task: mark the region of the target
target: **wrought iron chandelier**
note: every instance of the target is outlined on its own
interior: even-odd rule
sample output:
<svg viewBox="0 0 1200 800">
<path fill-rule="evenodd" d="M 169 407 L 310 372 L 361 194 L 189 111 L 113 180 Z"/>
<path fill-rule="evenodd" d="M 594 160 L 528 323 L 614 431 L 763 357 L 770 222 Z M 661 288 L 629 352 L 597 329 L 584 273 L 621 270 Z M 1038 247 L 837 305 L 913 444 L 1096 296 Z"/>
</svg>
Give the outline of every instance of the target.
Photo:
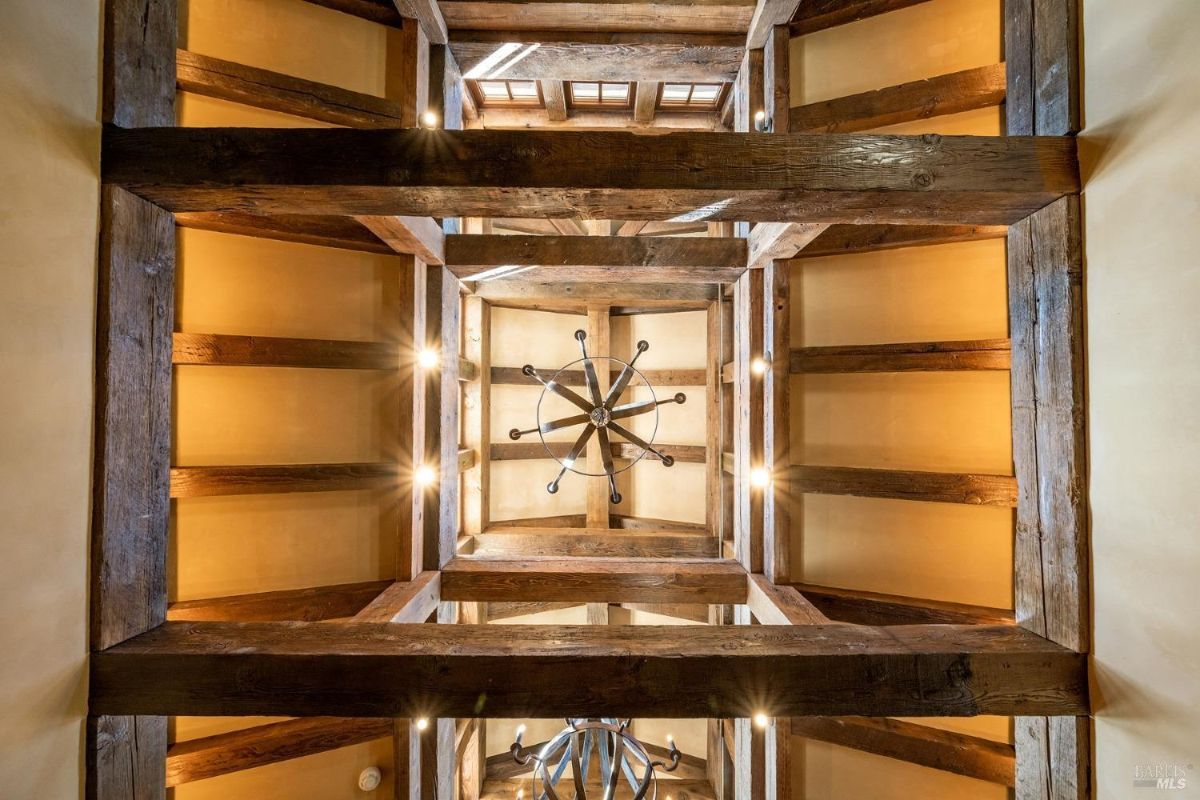
<svg viewBox="0 0 1200 800">
<path fill-rule="evenodd" d="M 606 719 L 567 719 L 567 726 L 541 747 L 536 753 L 523 747 L 524 725 L 519 728 L 510 752 L 519 765 L 533 764 L 533 800 L 559 800 L 563 798 L 586 800 L 591 764 L 598 763 L 600 795 L 607 800 L 613 798 L 623 778 L 633 792 L 633 800 L 655 800 L 657 791 L 657 768 L 670 773 L 678 767 L 681 755 L 673 740 L 669 738 L 668 761 L 654 760 L 645 747 L 628 729 L 630 720 Z M 571 770 L 571 792 L 560 795 L 557 790 L 569 766 Z"/>
<path fill-rule="evenodd" d="M 684 404 L 687 395 L 679 393 L 668 399 L 658 400 L 652 386 L 634 365 L 641 354 L 650 348 L 645 340 L 638 341 L 635 356 L 628 362 L 609 356 L 588 356 L 585 331 L 577 330 L 574 335 L 580 346 L 583 357 L 562 367 L 547 381 L 530 364 L 522 367 L 522 373 L 544 386 L 537 405 L 537 427 L 526 430 L 512 429 L 508 435 L 515 441 L 528 434 L 537 433 L 547 451 L 561 465 L 558 474 L 547 486 L 547 492 L 554 494 L 567 470 L 586 476 L 608 477 L 610 502 L 616 504 L 622 502 L 616 484 L 616 474 L 630 468 L 650 452 L 660 459 L 665 467 L 673 466 L 674 459 L 654 448 L 653 443 L 658 429 L 658 406 L 670 403 Z M 560 458 L 546 441 L 545 434 L 573 427 L 582 424 L 583 429 L 565 457 Z M 557 395 L 579 408 L 583 413 L 543 421 L 543 402 L 548 392 Z M 641 450 L 626 465 L 617 470 L 614 462 L 610 432 L 623 438 Z M 576 466 L 593 434 L 597 439 L 604 472 L 589 472 Z M 644 439 L 631 431 L 618 421 L 652 412 L 656 415 L 650 438 Z M 561 383 L 564 373 L 581 364 L 588 395 L 587 399 Z M 620 373 L 606 394 L 602 393 L 595 361 L 603 362 L 610 376 L 613 367 L 620 366 Z M 625 391 L 643 387 L 650 392 L 650 399 L 617 405 Z"/>
</svg>

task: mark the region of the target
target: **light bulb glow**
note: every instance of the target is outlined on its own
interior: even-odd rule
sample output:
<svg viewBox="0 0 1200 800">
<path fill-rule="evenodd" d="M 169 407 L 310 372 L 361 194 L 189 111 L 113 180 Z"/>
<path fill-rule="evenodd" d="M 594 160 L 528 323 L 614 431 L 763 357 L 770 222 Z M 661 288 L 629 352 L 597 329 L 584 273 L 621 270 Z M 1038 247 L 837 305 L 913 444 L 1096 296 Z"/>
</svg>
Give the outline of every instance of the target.
<svg viewBox="0 0 1200 800">
<path fill-rule="evenodd" d="M 764 488 L 769 485 L 771 478 L 770 473 L 765 467 L 759 467 L 752 470 L 750 474 L 750 481 L 753 486 L 759 488 Z"/>
<path fill-rule="evenodd" d="M 418 363 L 421 368 L 426 369 L 434 369 L 439 365 L 440 359 L 438 351 L 426 348 L 421 350 L 418 354 Z"/>
<path fill-rule="evenodd" d="M 426 110 L 422 116 L 422 121 L 425 127 L 431 129 L 436 128 L 439 122 L 439 116 L 434 110 Z"/>
<path fill-rule="evenodd" d="M 764 712 L 759 712 L 754 717 L 754 724 L 761 729 L 766 728 L 769 723 L 769 718 Z"/>
<path fill-rule="evenodd" d="M 417 485 L 422 486 L 429 486 L 436 480 L 436 474 L 432 467 L 425 465 L 418 467 L 414 474 L 414 479 Z"/>
<path fill-rule="evenodd" d="M 751 361 L 750 368 L 753 375 L 763 375 L 767 369 L 767 362 L 761 357 L 756 357 Z"/>
<path fill-rule="evenodd" d="M 426 718 L 420 718 L 416 720 L 415 725 L 418 731 L 424 731 L 428 728 L 429 724 L 429 720 Z"/>
</svg>

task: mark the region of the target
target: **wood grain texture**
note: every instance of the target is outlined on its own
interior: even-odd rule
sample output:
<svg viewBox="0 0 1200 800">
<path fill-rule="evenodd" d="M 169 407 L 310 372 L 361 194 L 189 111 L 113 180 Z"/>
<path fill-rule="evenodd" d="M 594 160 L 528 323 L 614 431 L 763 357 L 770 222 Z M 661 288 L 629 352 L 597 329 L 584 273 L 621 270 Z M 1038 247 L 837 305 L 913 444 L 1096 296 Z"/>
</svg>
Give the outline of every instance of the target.
<svg viewBox="0 0 1200 800">
<path fill-rule="evenodd" d="M 762 269 L 775 260 L 784 260 L 792 258 L 826 229 L 827 225 L 819 224 L 767 222 L 756 225 L 751 231 L 748 240 L 747 267 L 751 269 Z"/>
<path fill-rule="evenodd" d="M 752 370 L 751 363 L 764 356 L 763 285 L 763 270 L 748 270 L 734 286 L 734 354 L 735 372 L 733 405 L 734 515 L 733 541 L 738 560 L 749 573 L 763 572 L 763 488 L 751 486 L 751 471 L 765 466 L 763 430 L 765 406 L 763 390 L 763 375 Z"/>
<path fill-rule="evenodd" d="M 363 128 L 393 128 L 402 126 L 403 114 L 400 104 L 387 99 L 183 50 L 178 50 L 176 82 L 180 90 L 309 119 L 340 125 Z"/>
<path fill-rule="evenodd" d="M 922 246 L 988 239 L 1005 238 L 1007 231 L 1007 226 L 919 225 L 831 225 L 794 257 L 807 258 L 880 251 L 913 246 Z"/>
<path fill-rule="evenodd" d="M 1014 786 L 1015 770 L 1014 746 L 982 738 L 894 719 L 867 717 L 803 717 L 790 720 L 792 734 L 849 748 L 1010 787 Z"/>
<path fill-rule="evenodd" d="M 338 463 L 334 464 L 304 464 L 171 467 L 170 472 L 170 495 L 172 499 L 236 495 L 392 489 L 400 486 L 399 467 L 393 463 Z"/>
<path fill-rule="evenodd" d="M 442 573 L 442 599 L 474 601 L 568 601 L 593 602 L 744 603 L 747 591 L 745 573 L 737 564 L 722 560 L 646 559 L 635 561 L 625 558 L 534 559 L 458 557 L 447 564 Z"/>
<path fill-rule="evenodd" d="M 763 572 L 772 583 L 784 583 L 790 578 L 792 532 L 790 506 L 792 501 L 791 488 L 788 481 L 790 462 L 791 422 L 789 376 L 788 369 L 791 322 L 788 262 L 772 261 L 763 268 L 763 295 L 764 358 L 768 366 L 762 376 L 764 402 L 762 462 L 770 471 L 773 480 L 762 490 L 763 538 Z"/>
<path fill-rule="evenodd" d="M 427 571 L 418 574 L 412 581 L 398 581 L 391 584 L 354 615 L 354 622 L 391 623 L 406 623 L 421 624 L 437 611 L 440 598 L 440 572 Z"/>
<path fill-rule="evenodd" d="M 508 602 L 496 603 L 485 603 L 487 610 L 487 618 L 488 622 L 539 613 L 583 606 L 586 603 L 564 602 L 553 603 L 541 602 Z"/>
<path fill-rule="evenodd" d="M 363 130 L 151 128 L 134 130 L 106 129 L 103 140 L 103 178 L 173 211 L 245 211 L 312 214 L 667 219 L 704 212 L 704 219 L 845 223 L 868 222 L 1008 224 L 1080 188 L 1074 140 L 1054 137 L 957 137 L 848 134 L 815 136 L 677 132 L 650 136 L 627 132 Z"/>
<path fill-rule="evenodd" d="M 789 477 L 792 490 L 799 493 L 831 494 L 978 505 L 1017 506 L 1017 479 L 1011 476 L 872 469 L 848 467 L 804 466 L 792 466 Z"/>
<path fill-rule="evenodd" d="M 740 44 L 714 44 L 677 40 L 655 41 L 655 37 L 642 34 L 636 38 L 628 36 L 622 41 L 611 35 L 606 42 L 568 40 L 560 33 L 547 33 L 535 49 L 502 73 L 506 80 L 609 81 L 661 81 L 723 83 L 732 80 L 740 63 L 742 51 Z M 474 36 L 465 32 L 455 32 L 450 47 L 466 73 L 494 54 L 501 44 L 494 41 L 494 36 Z"/>
<path fill-rule="evenodd" d="M 399 383 L 396 404 L 398 462 L 416 465 L 424 458 L 426 420 L 425 373 L 417 367 L 416 358 L 406 358 L 399 363 Z M 416 353 L 425 346 L 425 302 L 426 264 L 411 256 L 400 256 L 403 260 L 397 272 L 395 323 L 399 331 L 398 342 L 401 352 Z M 411 580 L 424 569 L 424 494 L 412 480 L 406 480 L 399 487 L 396 506 L 396 546 L 397 558 L 395 578 L 401 581 Z"/>
<path fill-rule="evenodd" d="M 771 132 L 784 132 L 789 131 L 791 86 L 790 75 L 790 37 L 787 25 L 777 24 L 773 29 L 764 46 L 764 108 Z"/>
<path fill-rule="evenodd" d="M 428 264 L 439 265 L 445 263 L 445 238 L 440 224 L 430 217 L 408 216 L 360 216 L 355 219 L 397 253 L 412 254 Z"/>
<path fill-rule="evenodd" d="M 612 529 L 643 531 L 658 530 L 670 531 L 674 533 L 684 533 L 699 534 L 708 532 L 707 526 L 701 523 L 682 522 L 668 519 L 618 514 L 609 514 Z"/>
<path fill-rule="evenodd" d="M 802 4 L 802 0 L 758 0 L 753 17 L 748 28 L 746 41 L 745 45 L 747 49 L 761 49 L 765 47 L 771 38 L 775 27 L 784 24 L 788 23 Z"/>
<path fill-rule="evenodd" d="M 124 127 L 170 126 L 175 124 L 175 62 L 178 4 L 169 0 L 115 0 L 104 4 L 102 107 L 103 123 Z"/>
<path fill-rule="evenodd" d="M 607 355 L 611 353 L 611 322 L 608 304 L 589 306 L 587 314 L 586 339 L 587 353 L 595 355 Z M 605 529 L 609 527 L 610 501 L 610 488 L 607 481 L 591 478 L 586 480 L 586 527 Z M 586 447 L 586 469 L 590 474 L 604 474 L 606 462 L 611 465 L 612 447 L 611 440 L 606 430 L 596 430 Z M 598 397 L 606 397 L 611 380 L 609 373 L 603 370 L 597 370 Z M 604 452 L 603 442 L 609 442 L 608 453 Z"/>
<path fill-rule="evenodd" d="M 804 596 L 832 620 L 871 626 L 939 624 L 972 625 L 1015 625 L 1013 612 L 1008 610 L 895 595 L 807 584 L 793 584 Z"/>
<path fill-rule="evenodd" d="M 1004 101 L 1006 83 L 1004 63 L 965 70 L 853 95 L 790 108 L 789 129 L 795 133 L 850 133 L 998 105 Z"/>
<path fill-rule="evenodd" d="M 429 91 L 428 109 L 436 115 L 439 121 L 438 125 L 445 130 L 463 130 L 464 105 L 463 98 L 466 93 L 458 62 L 448 44 L 434 44 L 430 46 Z"/>
<path fill-rule="evenodd" d="M 517 717 L 614 714 L 688 718 L 748 716 L 757 706 L 756 698 L 769 698 L 769 712 L 776 716 L 843 715 L 851 712 L 890 716 L 956 716 L 982 714 L 1070 715 L 1086 709 L 1087 659 L 1018 627 L 911 626 L 877 629 L 855 626 L 621 626 L 489 626 L 291 623 L 170 623 L 92 657 L 92 711 L 99 714 L 268 715 L 288 712 L 307 716 L 327 714 L 333 709 L 350 716 L 415 716 L 415 711 L 443 716 Z M 481 709 L 480 690 L 488 694 Z"/>
<path fill-rule="evenodd" d="M 553 122 L 563 122 L 567 120 L 569 115 L 566 100 L 566 92 L 564 82 L 558 79 L 547 78 L 540 81 L 540 85 L 548 121 Z"/>
<path fill-rule="evenodd" d="M 473 293 L 495 306 L 525 309 L 585 313 L 588 306 L 600 303 L 614 304 L 610 313 L 617 313 L 626 309 L 641 310 L 686 310 L 704 308 L 717 294 L 714 284 L 678 284 L 615 282 L 551 282 L 499 279 L 476 282 Z"/>
<path fill-rule="evenodd" d="M 234 212 L 196 212 L 175 214 L 176 224 L 181 227 L 283 241 L 390 255 L 395 251 L 351 217 L 303 215 L 279 215 L 267 216 Z"/>
<path fill-rule="evenodd" d="M 91 714 L 86 721 L 86 775 L 85 796 L 91 800 L 159 800 L 165 796 L 165 767 L 168 737 L 168 719 L 164 716 L 120 716 Z"/>
<path fill-rule="evenodd" d="M 170 605 L 166 619 L 173 621 L 317 621 L 352 617 L 373 601 L 392 584 L 391 580 L 365 582 L 238 595 L 176 602 Z"/>
<path fill-rule="evenodd" d="M 417 20 L 422 31 L 432 45 L 445 45 L 448 41 L 448 28 L 437 0 L 393 0 L 396 8 L 404 19 L 407 26 L 409 19 Z"/>
<path fill-rule="evenodd" d="M 647 125 L 652 124 L 655 116 L 661 82 L 660 80 L 639 80 L 637 82 L 634 105 L 634 122 L 639 125 Z"/>
<path fill-rule="evenodd" d="M 893 344 L 811 347 L 792 349 L 790 356 L 789 371 L 796 374 L 984 370 L 1007 370 L 1010 366 L 1010 339 L 989 339 L 946 342 L 897 343 Z"/>
<path fill-rule="evenodd" d="M 276 722 L 221 734 L 176 743 L 168 750 L 166 761 L 166 786 L 171 787 L 363 743 L 392 736 L 392 719 L 321 717 L 314 717 Z"/>
<path fill-rule="evenodd" d="M 830 620 L 797 590 L 789 586 L 776 585 L 763 575 L 750 575 L 748 579 L 748 592 L 747 603 L 753 616 L 763 625 L 821 625 L 830 624 Z"/>
<path fill-rule="evenodd" d="M 668 530 L 625 532 L 562 528 L 539 529 L 514 527 L 476 535 L 475 556 L 500 557 L 542 556 L 555 557 L 687 558 L 714 558 L 718 556 L 716 542 L 711 537 L 680 533 Z"/>
<path fill-rule="evenodd" d="M 491 378 L 491 308 L 485 301 L 476 297 L 467 297 L 464 303 L 463 353 L 476 364 L 479 378 L 463 387 L 463 444 L 474 449 L 479 455 L 475 466 L 463 476 L 463 533 L 476 534 L 488 529 L 490 518 L 490 504 Z"/>
<path fill-rule="evenodd" d="M 1080 128 L 1079 3 L 1075 0 L 1009 0 L 1004 4 L 1006 60 L 1010 62 L 1006 111 L 1007 130 L 1012 135 L 1060 135 L 1077 132 Z"/>
<path fill-rule="evenodd" d="M 180 365 L 283 367 L 380 370 L 398 368 L 399 352 L 395 343 L 311 339 L 176 332 L 173 336 L 172 364 Z"/>
<path fill-rule="evenodd" d="M 433 548 L 433 553 L 426 551 L 426 569 L 439 569 L 454 556 L 459 528 L 459 441 L 461 405 L 456 358 L 442 357 L 436 375 L 426 377 L 426 463 L 438 465 L 439 478 L 436 491 L 427 492 L 426 545 Z M 431 266 L 427 274 L 427 345 L 443 355 L 460 353 L 462 303 L 459 282 L 446 268 Z M 433 308 L 438 308 L 435 319 Z"/>
<path fill-rule="evenodd" d="M 722 327 L 729 322 L 722 317 L 722 303 L 713 302 L 706 308 L 705 431 L 704 460 L 705 466 L 705 525 L 719 543 L 722 537 L 721 524 L 722 519 L 721 460 L 723 427 L 722 422 L 722 378 L 721 373 Z"/>
<path fill-rule="evenodd" d="M 706 0 L 687 2 L 683 0 L 653 0 L 649 2 L 593 2 L 577 3 L 558 0 L 515 0 L 508 2 L 481 0 L 441 0 L 440 5 L 450 29 L 493 30 L 541 30 L 597 32 L 633 32 L 743 33 L 755 9 L 752 0 Z"/>
<path fill-rule="evenodd" d="M 704 283 L 733 281 L 746 267 L 746 244 L 740 239 L 696 238 L 660 236 L 613 237 L 609 236 L 462 235 L 447 237 L 446 264 L 460 279 L 468 280 L 502 266 L 536 267 L 506 280 L 560 281 L 623 281 L 677 283 L 695 282 Z"/>
<path fill-rule="evenodd" d="M 647 382 L 655 387 L 674 387 L 705 386 L 707 378 L 706 371 L 702 369 L 647 369 L 639 370 Z M 532 379 L 522 374 L 520 367 L 491 367 L 491 380 L 494 385 L 534 385 Z M 552 368 L 539 369 L 539 373 L 546 376 L 557 375 L 556 382 L 564 386 L 577 387 L 585 384 L 582 370 L 567 370 L 557 371 Z M 614 370 L 610 373 L 612 380 L 620 373 Z"/>
<path fill-rule="evenodd" d="M 792 36 L 800 36 L 829 28 L 838 26 L 919 4 L 927 0 L 804 0 L 798 7 L 796 14 L 792 17 L 790 27 Z"/>
</svg>

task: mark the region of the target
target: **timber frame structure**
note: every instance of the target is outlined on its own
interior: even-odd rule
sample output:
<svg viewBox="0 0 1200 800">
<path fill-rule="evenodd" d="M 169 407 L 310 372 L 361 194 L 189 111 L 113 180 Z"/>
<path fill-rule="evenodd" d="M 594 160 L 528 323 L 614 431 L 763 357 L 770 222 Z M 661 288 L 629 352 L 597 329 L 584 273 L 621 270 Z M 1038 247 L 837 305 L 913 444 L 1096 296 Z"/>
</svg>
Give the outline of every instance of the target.
<svg viewBox="0 0 1200 800">
<path fill-rule="evenodd" d="M 409 41 L 411 92 L 405 102 L 387 101 L 176 51 L 176 0 L 109 0 L 105 12 L 103 180 L 99 278 L 87 789 L 89 798 L 156 798 L 177 783 L 375 738 L 395 738 L 397 797 L 480 798 L 488 771 L 477 717 L 633 716 L 710 718 L 709 751 L 690 776 L 695 797 L 788 798 L 787 732 L 833 741 L 1007 784 L 1024 800 L 1090 797 L 1089 608 L 1079 175 L 1073 134 L 1079 129 L 1077 0 L 1005 0 L 1005 64 L 932 87 L 907 85 L 812 107 L 788 108 L 788 37 L 911 4 L 920 0 L 758 0 L 729 102 L 732 130 L 641 136 L 616 132 L 460 130 L 464 98 L 452 48 L 466 3 L 422 0 L 328 0 L 318 3 L 398 28 Z M 601 489 L 583 518 L 493 527 L 487 518 L 488 462 L 522 455 L 490 440 L 488 387 L 513 377 L 489 365 L 489 314 L 493 304 L 584 313 L 591 336 L 606 337 L 609 315 L 668 308 L 708 309 L 710 365 L 703 371 L 651 379 L 708 387 L 708 444 L 672 452 L 707 465 L 710 504 L 702 530 L 609 518 Z M 433 490 L 415 488 L 403 464 L 329 464 L 171 469 L 171 365 L 185 363 L 401 369 L 405 383 L 399 410 L 412 462 L 439 465 Z M 404 509 L 395 581 L 167 605 L 166 562 L 170 499 L 194 495 L 395 486 Z M 789 466 L 787 374 L 802 372 L 1011 368 L 1015 477 Z M 998 505 L 1015 508 L 1015 613 L 788 583 L 788 517 L 780 498 L 790 490 Z M 175 333 L 173 304 L 176 224 L 402 255 L 402 342 L 373 344 Z M 786 260 L 818 254 L 1007 235 L 1011 342 L 1002 340 L 789 350 Z M 521 217 L 623 219 L 633 233 L 665 221 L 711 224 L 718 238 L 503 236 L 456 231 L 454 218 L 504 215 L 517 206 Z M 335 130 L 176 129 L 176 84 L 349 127 Z M 495 630 L 479 623 L 535 607 L 587 604 L 593 619 L 606 619 L 610 605 L 642 606 L 716 624 L 675 629 L 668 644 L 652 628 L 546 627 Z M 905 137 L 850 130 L 1005 100 L 1008 137 Z M 297 719 L 168 748 L 167 715 L 288 715 Z M 1014 715 L 1014 748 L 873 716 Z M 480 271 L 509 263 L 546 267 L 536 283 L 473 283 Z M 448 355 L 439 372 L 424 374 L 405 356 L 426 345 Z M 750 486 L 754 465 L 774 465 L 775 481 L 764 491 Z M 437 111 L 443 130 L 417 128 L 422 109 Z M 586 538 L 587 527 L 628 528 L 627 535 Z M 760 109 L 775 131 L 747 133 Z M 928 92 L 947 100 L 943 111 L 929 111 Z M 764 728 L 748 720 L 760 709 L 774 719 Z M 415 719 L 436 719 L 433 731 L 420 736 Z"/>
</svg>

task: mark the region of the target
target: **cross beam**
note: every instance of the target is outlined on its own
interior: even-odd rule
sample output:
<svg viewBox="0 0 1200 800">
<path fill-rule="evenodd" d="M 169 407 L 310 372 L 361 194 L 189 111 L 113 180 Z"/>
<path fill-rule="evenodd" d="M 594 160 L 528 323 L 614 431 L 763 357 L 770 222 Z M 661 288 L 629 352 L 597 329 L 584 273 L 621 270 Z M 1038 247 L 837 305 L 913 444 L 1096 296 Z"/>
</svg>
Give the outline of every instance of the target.
<svg viewBox="0 0 1200 800">
<path fill-rule="evenodd" d="M 1087 658 L 1015 626 L 903 626 L 884 629 L 844 625 L 677 627 L 518 626 L 286 623 L 169 623 L 92 656 L 91 713 L 121 715 L 327 715 L 415 717 L 542 717 L 565 716 L 720 717 L 838 715 L 963 716 L 980 714 L 1071 715 L 1087 713 Z"/>
<path fill-rule="evenodd" d="M 302 129 L 108 128 L 103 136 L 103 179 L 175 212 L 228 210 L 313 214 L 658 219 L 684 219 L 855 223 L 874 222 L 1003 224 L 1013 222 L 1080 188 L 1075 142 L 1070 138 L 780 134 L 683 132 L 652 136 L 615 132 Z"/>
</svg>

